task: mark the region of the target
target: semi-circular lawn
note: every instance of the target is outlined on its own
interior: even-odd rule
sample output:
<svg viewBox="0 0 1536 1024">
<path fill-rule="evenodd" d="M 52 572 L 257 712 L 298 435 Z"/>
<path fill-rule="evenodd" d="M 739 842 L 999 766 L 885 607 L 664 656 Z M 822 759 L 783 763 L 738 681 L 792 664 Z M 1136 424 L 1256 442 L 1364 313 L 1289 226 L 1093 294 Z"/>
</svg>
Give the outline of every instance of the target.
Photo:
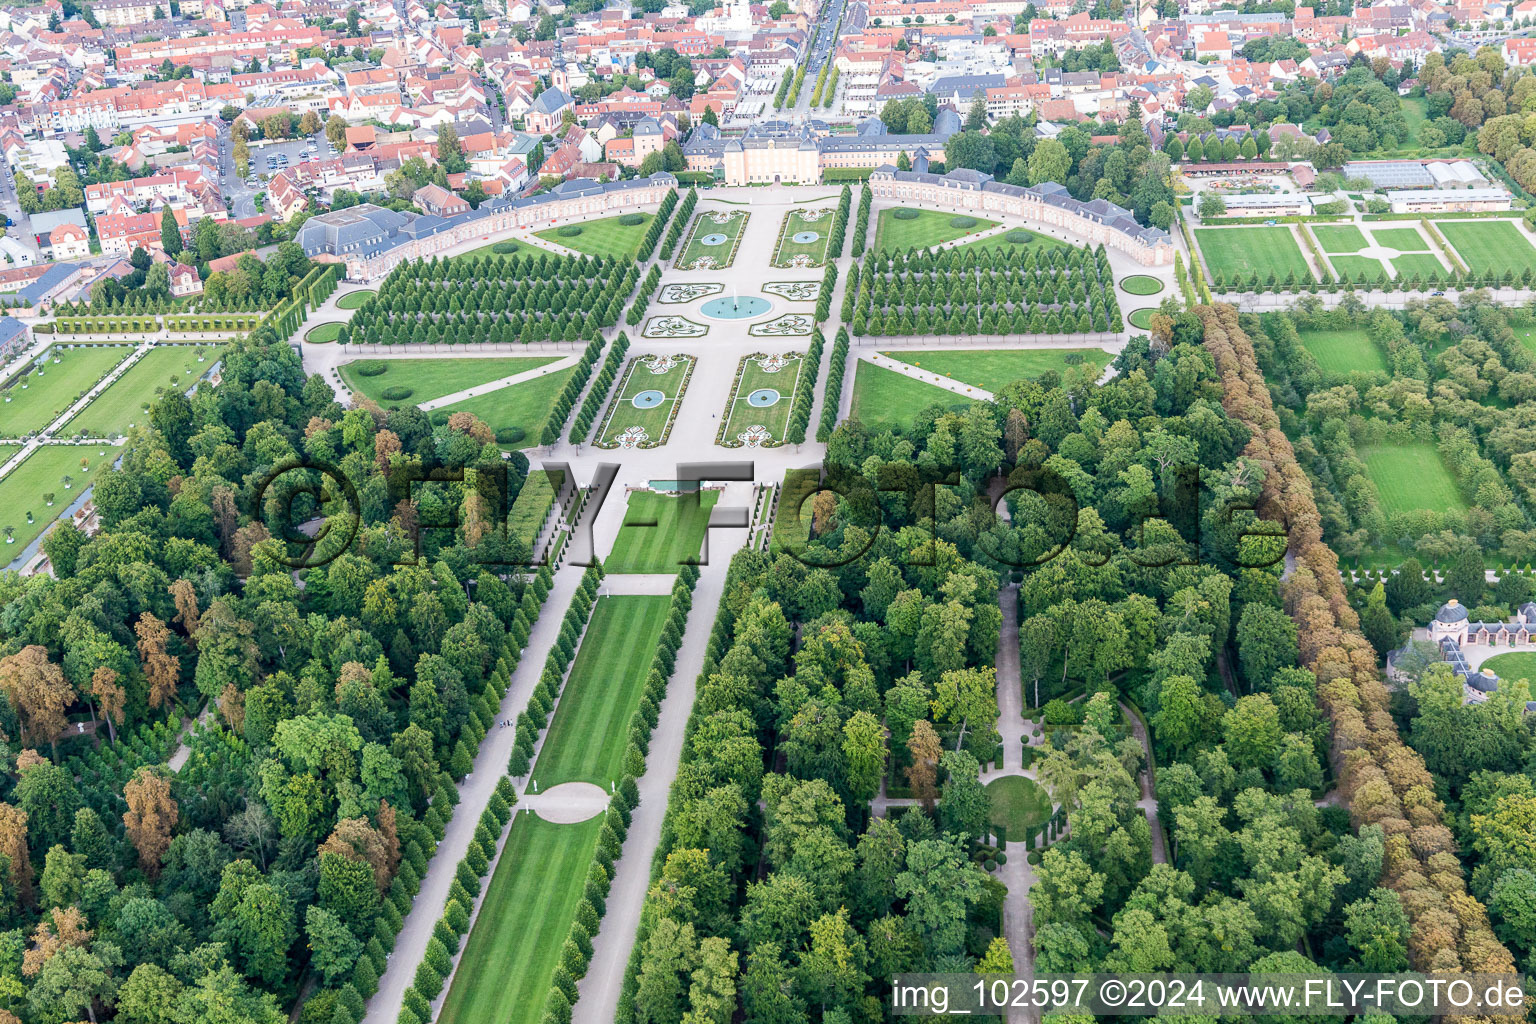
<svg viewBox="0 0 1536 1024">
<path fill-rule="evenodd" d="M 352 310 L 360 308 L 367 300 L 376 296 L 377 291 L 369 289 L 363 289 L 346 294 L 336 301 L 337 308 L 341 309 Z"/>
</svg>

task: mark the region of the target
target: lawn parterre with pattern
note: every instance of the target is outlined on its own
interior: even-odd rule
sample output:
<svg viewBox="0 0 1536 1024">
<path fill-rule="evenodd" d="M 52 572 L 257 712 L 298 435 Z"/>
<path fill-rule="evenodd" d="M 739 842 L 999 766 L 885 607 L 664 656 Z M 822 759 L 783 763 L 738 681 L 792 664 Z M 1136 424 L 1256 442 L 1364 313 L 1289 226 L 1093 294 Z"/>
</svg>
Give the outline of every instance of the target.
<svg viewBox="0 0 1536 1024">
<path fill-rule="evenodd" d="M 536 237 L 576 251 L 596 256 L 607 256 L 621 259 L 634 257 L 655 214 L 649 213 L 630 213 L 596 220 L 578 222 L 535 232 Z M 573 235 L 561 233 L 569 227 L 579 228 L 581 233 Z"/>
<path fill-rule="evenodd" d="M 1512 220 L 1436 220 L 1435 227 L 1460 256 L 1463 263 L 1473 273 L 1483 274 L 1491 271 L 1500 275 L 1510 270 L 1518 277 L 1527 267 L 1536 272 L 1536 249 Z"/>
<path fill-rule="evenodd" d="M 953 212 L 926 210 L 905 207 L 880 210 L 877 221 L 874 252 L 889 251 L 904 252 L 911 247 L 926 248 L 952 241 L 995 227 L 998 222 Z M 902 211 L 917 215 L 908 217 Z"/>
<path fill-rule="evenodd" d="M 742 210 L 716 211 L 703 211 L 696 216 L 686 242 L 674 263 L 676 269 L 720 269 L 733 264 L 749 214 Z"/>
<path fill-rule="evenodd" d="M 791 210 L 784 216 L 771 265 L 776 268 L 807 267 L 819 267 L 824 264 L 830 239 L 830 231 L 835 219 L 835 211 L 829 208 L 820 210 Z"/>
<path fill-rule="evenodd" d="M 15 469 L 0 480 L 0 527 L 13 526 L 14 543 L 6 544 L 0 536 L 0 548 L 10 556 L 0 560 L 1 566 L 20 554 L 26 544 L 46 529 L 122 453 L 116 446 L 86 445 L 44 445 L 37 448 Z M 15 448 L 0 449 L 0 455 L 15 455 Z M 54 504 L 50 507 L 45 498 L 53 494 Z M 29 511 L 34 522 L 26 522 Z"/>
<path fill-rule="evenodd" d="M 603 448 L 650 448 L 665 443 L 694 365 L 694 357 L 681 354 L 670 356 L 640 356 L 630 361 L 598 433 L 597 446 Z"/>
<path fill-rule="evenodd" d="M 604 561 L 604 570 L 610 574 L 677 573 L 683 564 L 698 562 L 712 507 L 718 502 L 719 491 L 702 490 L 691 494 L 668 495 L 647 491 L 634 491 L 630 493 L 624 519 L 609 556 Z M 648 665 L 649 654 L 647 650 L 645 660 Z"/>
<path fill-rule="evenodd" d="M 1230 280 L 1234 274 L 1248 275 L 1257 272 L 1262 284 L 1267 282 L 1270 275 L 1274 275 L 1276 283 L 1283 283 L 1292 276 L 1297 281 L 1306 281 L 1313 278 L 1298 242 L 1288 226 L 1254 226 L 1256 227 L 1196 228 L 1194 233 L 1203 256 L 1207 274 L 1214 283 L 1219 274 Z"/>
<path fill-rule="evenodd" d="M 739 363 L 737 380 L 723 415 L 724 422 L 717 441 L 728 447 L 772 447 L 784 442 L 797 381 L 804 362 L 802 352 L 769 355 L 760 353 L 744 356 Z M 753 431 L 760 426 L 764 431 Z"/>
<path fill-rule="evenodd" d="M 15 371 L 0 392 L 0 436 L 15 438 L 45 428 L 61 415 L 79 396 L 97 383 L 103 376 L 132 355 L 134 347 L 127 345 L 73 346 L 62 344 L 51 347 L 42 360 L 33 360 Z"/>
</svg>

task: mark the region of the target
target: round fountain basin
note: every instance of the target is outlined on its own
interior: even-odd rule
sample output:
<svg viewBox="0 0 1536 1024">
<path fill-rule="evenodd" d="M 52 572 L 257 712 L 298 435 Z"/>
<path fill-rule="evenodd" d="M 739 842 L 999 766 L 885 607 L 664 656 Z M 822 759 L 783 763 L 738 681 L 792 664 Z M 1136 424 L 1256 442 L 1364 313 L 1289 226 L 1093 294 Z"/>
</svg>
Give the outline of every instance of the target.
<svg viewBox="0 0 1536 1024">
<path fill-rule="evenodd" d="M 767 299 L 754 295 L 736 297 L 732 296 L 713 299 L 704 303 L 700 310 L 704 315 L 712 318 L 730 320 L 754 317 L 765 313 L 771 308 L 771 304 Z"/>
</svg>

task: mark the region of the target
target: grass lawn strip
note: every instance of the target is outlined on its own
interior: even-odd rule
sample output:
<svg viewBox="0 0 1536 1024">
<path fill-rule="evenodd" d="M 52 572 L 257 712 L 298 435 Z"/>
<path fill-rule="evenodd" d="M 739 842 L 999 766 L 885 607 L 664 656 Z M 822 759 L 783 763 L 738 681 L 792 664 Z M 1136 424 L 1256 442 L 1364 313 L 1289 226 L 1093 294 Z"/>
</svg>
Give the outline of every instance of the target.
<svg viewBox="0 0 1536 1024">
<path fill-rule="evenodd" d="M 788 353 L 781 357 L 784 361 L 782 367 L 773 373 L 765 369 L 760 361 L 771 357 L 756 353 L 742 358 L 739 365 L 739 378 L 726 411 L 726 419 L 715 442 L 730 447 L 740 446 L 739 434 L 756 425 L 766 427 L 772 440 L 760 442 L 762 447 L 772 447 L 783 443 L 787 429 L 796 386 L 804 361 L 802 353 Z M 759 389 L 773 389 L 779 393 L 781 399 L 773 405 L 760 407 L 749 404 L 746 398 Z"/>
<path fill-rule="evenodd" d="M 1113 358 L 1101 349 L 1063 348 L 1055 349 L 1042 348 L 1017 350 L 944 350 L 914 351 L 906 350 L 883 352 L 884 356 L 994 393 L 1016 380 L 1024 378 L 1035 379 L 1048 370 L 1063 374 L 1072 366 L 1065 360 L 1074 353 L 1082 357 L 1079 365 L 1092 365 L 1098 373 Z"/>
<path fill-rule="evenodd" d="M 772 263 L 775 268 L 789 268 L 795 266 L 819 267 L 824 264 L 830 240 L 830 231 L 835 218 L 835 211 L 828 209 L 813 211 L 796 209 L 787 213 L 782 222 Z M 814 233 L 817 237 L 810 242 L 800 243 L 793 240 L 795 235 L 802 232 Z M 807 215 L 813 216 L 820 213 L 816 220 L 807 220 Z M 804 260 L 797 264 L 795 258 L 804 256 Z"/>
<path fill-rule="evenodd" d="M 950 409 L 963 409 L 974 400 L 860 359 L 857 364 L 852 396 L 851 415 L 859 419 L 865 427 L 874 432 L 890 429 L 901 431 L 910 429 L 918 412 L 934 404 Z"/>
<path fill-rule="evenodd" d="M 642 221 L 635 225 L 620 224 L 621 215 L 564 226 L 581 228 L 581 233 L 573 236 L 561 236 L 561 228 L 552 228 L 534 233 L 537 237 L 583 253 L 596 256 L 634 257 L 655 214 L 641 212 Z"/>
<path fill-rule="evenodd" d="M 129 428 L 147 421 L 146 405 L 154 400 L 159 390 L 170 385 L 184 392 L 215 364 L 220 350 L 214 346 L 179 345 L 154 347 L 61 428 L 72 435 L 83 431 L 87 436 L 101 437 L 126 433 Z M 199 348 L 203 350 L 203 362 L 196 359 Z"/>
<path fill-rule="evenodd" d="M 891 250 L 904 252 L 910 248 L 927 248 L 983 231 L 996 226 L 998 222 L 963 214 L 929 210 L 917 210 L 918 216 L 911 219 L 896 218 L 897 207 L 879 211 L 874 251 Z M 970 226 L 957 227 L 950 223 L 958 218 L 965 218 L 974 221 Z"/>
<path fill-rule="evenodd" d="M 344 383 L 352 390 L 386 407 L 401 404 L 382 398 L 382 392 L 389 387 L 402 386 L 410 388 L 412 393 L 406 401 L 413 403 L 429 401 L 472 387 L 537 368 L 557 360 L 559 355 L 499 358 L 422 359 L 398 359 L 380 360 L 386 367 L 382 374 L 366 376 L 357 372 L 357 364 L 371 360 L 363 359 L 341 365 L 340 372 Z"/>
<path fill-rule="evenodd" d="M 1230 282 L 1234 273 L 1248 275 L 1257 272 L 1264 283 L 1272 272 L 1278 282 L 1283 282 L 1291 272 L 1301 281 L 1313 279 L 1297 241 L 1288 227 L 1255 226 L 1228 228 L 1197 228 L 1194 232 L 1203 255 L 1208 277 L 1222 271 Z"/>
<path fill-rule="evenodd" d="M 1410 279 L 1417 273 L 1426 282 L 1432 274 L 1438 274 L 1443 279 L 1448 273 L 1435 254 L 1427 253 L 1410 253 L 1402 255 L 1390 261 L 1396 270 L 1399 278 Z"/>
<path fill-rule="evenodd" d="M 36 372 L 37 360 L 33 360 L 7 380 L 3 393 L 6 401 L 0 402 L 0 436 L 19 437 L 48 426 L 84 392 L 134 352 L 130 345 L 76 346 L 55 345 L 44 355 L 42 375 Z M 52 362 L 55 355 L 62 357 L 59 363 Z"/>
<path fill-rule="evenodd" d="M 772 538 L 774 547 L 798 552 L 803 551 L 808 540 L 812 521 L 812 512 L 809 499 L 820 488 L 820 471 L 817 467 L 805 468 L 793 468 L 786 470 L 773 523 Z"/>
<path fill-rule="evenodd" d="M 1396 249 L 1401 252 L 1429 252 L 1432 248 L 1429 240 L 1415 227 L 1371 227 L 1371 234 L 1378 246 Z"/>
<path fill-rule="evenodd" d="M 510 830 L 437 1019 L 462 1024 L 537 1024 L 542 1018 L 551 980 L 582 893 L 604 819 L 602 814 L 579 824 L 555 824 L 515 809 Z"/>
<path fill-rule="evenodd" d="M 676 269 L 719 269 L 730 266 L 734 261 L 749 214 L 744 211 L 705 211 L 697 215 L 681 253 L 674 263 Z M 712 246 L 702 244 L 701 239 L 712 234 L 726 235 L 727 242 Z"/>
<path fill-rule="evenodd" d="M 363 289 L 347 293 L 336 301 L 337 308 L 351 310 L 360 308 L 368 299 L 376 297 L 378 291 L 370 289 Z"/>
<path fill-rule="evenodd" d="M 0 527 L 14 526 L 14 544 L 0 543 L 0 547 L 10 553 L 7 562 L 13 558 L 71 504 L 120 453 L 116 448 L 93 445 L 45 445 L 38 448 L 10 473 L 0 480 Z M 42 495 L 51 491 L 54 495 L 54 505 L 50 508 Z M 61 480 L 66 474 L 72 479 L 67 489 Z M 14 448 L 0 452 L 7 458 L 15 454 Z M 26 523 L 26 514 L 31 511 L 34 523 Z M 80 465 L 82 458 L 88 463 L 84 469 Z"/>
<path fill-rule="evenodd" d="M 1508 269 L 1519 275 L 1527 266 L 1536 271 L 1536 249 L 1512 222 L 1507 220 L 1452 220 L 1435 222 L 1436 227 L 1447 241 L 1460 255 L 1464 264 L 1474 273 L 1485 273 L 1491 270 L 1501 275 Z"/>
<path fill-rule="evenodd" d="M 1397 512 L 1411 512 L 1425 509 L 1444 510 L 1465 510 L 1466 504 L 1437 450 L 1431 443 L 1361 448 L 1360 454 L 1381 498 L 1382 511 L 1387 515 Z"/>
<path fill-rule="evenodd" d="M 555 403 L 569 378 L 577 371 L 574 366 L 537 378 L 476 396 L 433 411 L 446 413 L 471 412 L 486 423 L 494 432 L 508 428 L 521 428 L 524 434 L 524 440 L 501 446 L 505 449 L 537 445 Z"/>
<path fill-rule="evenodd" d="M 641 356 L 631 360 L 599 431 L 597 445 L 604 448 L 641 447 L 648 448 L 664 444 L 694 364 L 693 357 L 679 354 L 672 356 Z M 648 391 L 660 391 L 664 398 L 659 404 L 649 407 L 637 407 L 632 399 Z M 652 365 L 666 366 L 660 374 L 652 370 Z M 646 435 L 642 440 L 633 432 L 637 429 Z"/>
<path fill-rule="evenodd" d="M 612 596 L 599 598 L 564 687 L 531 778 L 541 791 L 561 783 L 580 781 L 596 784 L 606 791 L 623 777 L 623 759 L 631 717 L 643 694 L 653 652 L 666 621 L 671 602 L 670 595 Z"/>
<path fill-rule="evenodd" d="M 668 495 L 647 491 L 635 491 L 630 494 L 624 520 L 608 558 L 604 560 L 604 569 L 609 574 L 654 573 L 677 573 L 683 563 L 697 562 L 711 511 L 720 496 L 718 491 L 708 490 L 689 495 Z"/>
<path fill-rule="evenodd" d="M 1385 371 L 1387 367 L 1384 355 L 1363 329 L 1345 329 L 1341 330 L 1308 330 L 1299 332 L 1303 347 L 1313 356 L 1324 371 L 1331 373 L 1346 373 L 1358 371 Z"/>
<path fill-rule="evenodd" d="M 1052 800 L 1042 786 L 1023 776 L 1006 776 L 993 781 L 985 787 L 990 806 L 990 821 L 1006 829 L 1009 843 L 1022 842 L 1027 834 L 1037 829 L 1049 819 L 1053 810 Z"/>
<path fill-rule="evenodd" d="M 1058 239 L 1022 228 L 1012 228 L 1008 230 L 969 242 L 958 243 L 954 248 L 958 249 L 989 250 L 996 249 L 1011 253 L 1020 250 L 1029 250 L 1037 253 L 1051 249 L 1072 250 L 1080 247 Z M 1024 236 L 1022 241 L 1013 241 L 1014 236 Z"/>
<path fill-rule="evenodd" d="M 1358 227 L 1351 225 L 1315 225 L 1310 228 L 1323 251 L 1329 254 L 1340 253 L 1354 253 L 1361 249 L 1366 248 L 1369 244 L 1365 236 Z"/>
</svg>

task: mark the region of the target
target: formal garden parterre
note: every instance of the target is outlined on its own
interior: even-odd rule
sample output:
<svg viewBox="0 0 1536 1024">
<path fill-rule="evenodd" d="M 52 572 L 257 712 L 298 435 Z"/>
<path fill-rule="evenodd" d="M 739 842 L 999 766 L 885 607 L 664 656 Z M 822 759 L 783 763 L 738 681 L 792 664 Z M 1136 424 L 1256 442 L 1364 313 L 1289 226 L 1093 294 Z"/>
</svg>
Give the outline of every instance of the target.
<svg viewBox="0 0 1536 1024">
<path fill-rule="evenodd" d="M 836 214 L 834 210 L 825 208 L 815 210 L 797 209 L 787 212 L 781 222 L 771 264 L 774 268 L 819 267 L 825 263 L 830 241 L 830 231 Z"/>
<path fill-rule="evenodd" d="M 925 249 L 984 231 L 996 226 L 997 222 L 965 214 L 905 207 L 883 209 L 878 213 L 874 248 L 875 253 L 886 252 L 904 252 L 914 248 Z"/>
<path fill-rule="evenodd" d="M 654 218 L 652 213 L 634 212 L 611 217 L 574 223 L 535 232 L 535 236 L 588 255 L 608 257 L 620 260 L 631 260 L 635 258 Z"/>
<path fill-rule="evenodd" d="M 610 405 L 596 442 L 599 448 L 652 448 L 666 443 L 695 364 L 695 357 L 685 354 L 642 356 L 631 360 Z"/>
<path fill-rule="evenodd" d="M 147 425 L 150 405 L 164 388 L 185 393 L 211 371 L 223 352 L 218 346 L 184 345 L 157 345 L 149 350 L 73 417 L 61 427 L 61 431 L 93 437 L 119 436 L 136 426 Z"/>
<path fill-rule="evenodd" d="M 750 216 L 748 212 L 741 210 L 714 211 L 701 212 L 695 220 L 675 264 L 676 269 L 689 270 L 715 270 L 731 266 L 734 262 L 743 232 Z"/>
<path fill-rule="evenodd" d="M 797 384 L 805 362 L 803 352 L 777 354 L 754 353 L 741 358 L 715 443 L 727 447 L 775 447 L 784 443 Z"/>
<path fill-rule="evenodd" d="M 71 405 L 131 356 L 135 350 L 133 346 L 58 343 L 50 347 L 42 357 L 17 368 L 5 382 L 0 403 L 0 436 L 18 438 L 46 428 L 68 409 Z"/>
</svg>

